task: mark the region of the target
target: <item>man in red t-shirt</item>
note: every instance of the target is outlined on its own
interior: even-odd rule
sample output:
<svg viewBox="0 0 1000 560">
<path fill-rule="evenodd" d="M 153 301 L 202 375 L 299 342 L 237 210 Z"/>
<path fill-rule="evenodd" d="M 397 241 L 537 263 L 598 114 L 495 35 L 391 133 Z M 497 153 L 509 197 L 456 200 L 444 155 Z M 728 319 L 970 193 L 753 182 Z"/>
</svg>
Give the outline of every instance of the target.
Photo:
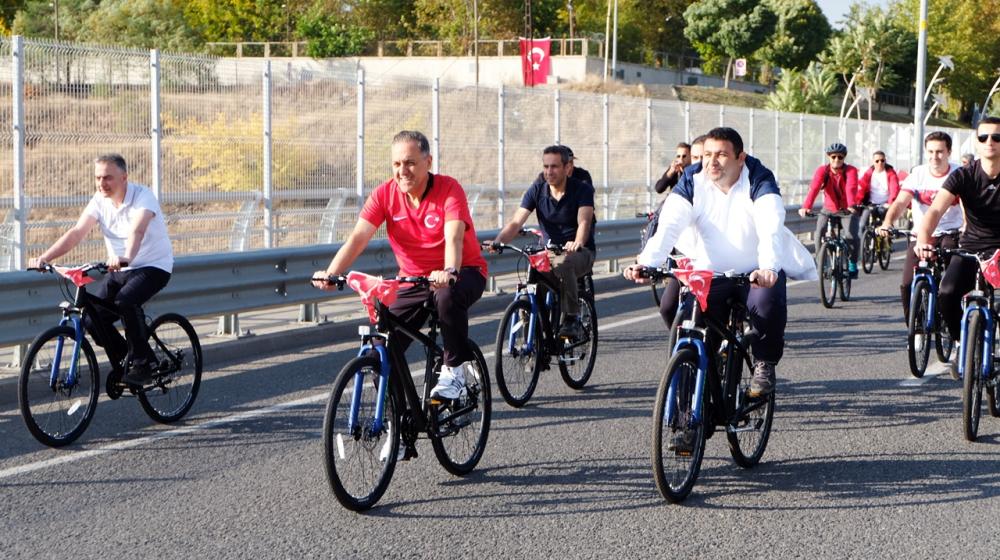
<svg viewBox="0 0 1000 560">
<path fill-rule="evenodd" d="M 443 340 L 444 360 L 437 385 L 431 390 L 431 396 L 443 399 L 457 399 L 465 383 L 465 373 L 474 357 L 466 342 L 468 338 L 468 308 L 483 295 L 487 277 L 487 265 L 481 254 L 464 190 L 454 178 L 429 173 L 432 160 L 427 136 L 415 131 L 400 131 L 392 141 L 393 178 L 378 186 L 369 197 L 354 228 L 325 271 L 317 271 L 313 277 L 343 275 L 363 251 L 378 228 L 385 222 L 389 242 L 398 263 L 401 276 L 428 276 L 432 282 L 431 288 L 412 286 L 400 290 L 397 299 L 389 307 L 390 311 L 404 320 L 410 328 L 419 329 L 427 319 L 428 312 L 422 306 L 431 297 L 438 312 Z M 325 282 L 313 281 L 314 287 L 329 290 L 334 287 Z"/>
<path fill-rule="evenodd" d="M 830 163 L 822 165 L 816 169 L 808 193 L 798 213 L 804 217 L 811 208 L 820 190 L 824 192 L 823 206 L 825 211 L 832 213 L 848 210 L 852 213 L 850 217 L 848 227 L 844 229 L 845 238 L 851 249 L 849 268 L 852 278 L 857 278 L 857 257 L 860 247 L 858 211 L 855 206 L 861 202 L 856 199 L 858 192 L 858 168 L 846 163 L 847 147 L 836 141 L 825 150 Z M 815 255 L 819 256 L 824 231 L 830 217 L 824 214 L 819 214 L 814 237 L 815 245 Z"/>
</svg>

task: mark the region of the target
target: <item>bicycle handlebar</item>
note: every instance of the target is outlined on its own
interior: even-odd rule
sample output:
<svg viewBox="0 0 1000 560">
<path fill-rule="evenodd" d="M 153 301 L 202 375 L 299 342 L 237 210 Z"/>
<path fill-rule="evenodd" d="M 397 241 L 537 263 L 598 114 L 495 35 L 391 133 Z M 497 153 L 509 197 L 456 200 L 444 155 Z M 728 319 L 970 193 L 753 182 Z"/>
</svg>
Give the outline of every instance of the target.
<svg viewBox="0 0 1000 560">
<path fill-rule="evenodd" d="M 847 217 L 852 215 L 852 212 L 848 210 L 840 210 L 836 212 L 832 212 L 827 210 L 821 210 L 818 212 L 811 210 L 807 210 L 806 215 L 808 217 L 816 217 L 822 215 L 829 217 Z"/>
<path fill-rule="evenodd" d="M 426 276 L 396 276 L 385 278 L 385 280 L 394 280 L 403 283 L 426 287 L 432 285 L 432 280 Z M 344 286 L 347 282 L 347 276 L 343 275 L 330 275 L 326 277 L 312 277 L 310 280 L 314 282 L 322 282 L 337 286 L 338 290 L 343 290 Z M 453 286 L 456 282 L 456 278 L 450 277 L 448 283 L 449 286 Z"/>
<path fill-rule="evenodd" d="M 661 280 L 667 278 L 675 278 L 674 269 L 663 267 L 644 267 L 635 270 L 636 276 L 642 278 L 648 278 L 654 280 Z M 720 278 L 725 278 L 735 280 L 738 284 L 751 283 L 750 279 L 751 273 L 713 272 L 713 279 Z"/>
<path fill-rule="evenodd" d="M 83 272 L 88 272 L 95 269 L 99 274 L 104 274 L 108 272 L 109 268 L 105 262 L 93 261 L 77 267 Z M 42 263 L 42 266 L 38 267 L 29 267 L 25 269 L 28 271 L 36 271 L 42 273 L 56 273 L 55 265 L 48 263 Z"/>
</svg>

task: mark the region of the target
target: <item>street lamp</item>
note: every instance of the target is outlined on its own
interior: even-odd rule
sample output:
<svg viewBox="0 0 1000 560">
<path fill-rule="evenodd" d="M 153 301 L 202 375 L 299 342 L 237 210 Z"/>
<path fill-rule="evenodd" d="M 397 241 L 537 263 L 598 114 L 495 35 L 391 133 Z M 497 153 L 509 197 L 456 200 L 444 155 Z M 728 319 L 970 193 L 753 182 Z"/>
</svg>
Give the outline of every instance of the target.
<svg viewBox="0 0 1000 560">
<path fill-rule="evenodd" d="M 981 115 L 986 115 L 987 113 L 988 106 L 994 94 L 1000 87 L 1000 77 L 998 77 L 988 94 L 985 100 L 981 110 Z M 1000 71 L 1000 68 L 997 69 Z"/>
<path fill-rule="evenodd" d="M 943 80 L 943 77 L 939 79 L 939 76 L 942 70 L 946 68 L 952 72 L 954 69 L 954 63 L 950 55 L 938 56 L 939 66 L 927 87 L 924 97 L 924 103 L 926 104 L 933 88 L 938 82 Z"/>
<path fill-rule="evenodd" d="M 925 126 L 938 107 L 945 104 L 947 100 L 946 96 L 939 94 L 934 94 L 934 103 L 928 111 L 924 119 L 924 124 Z"/>
</svg>

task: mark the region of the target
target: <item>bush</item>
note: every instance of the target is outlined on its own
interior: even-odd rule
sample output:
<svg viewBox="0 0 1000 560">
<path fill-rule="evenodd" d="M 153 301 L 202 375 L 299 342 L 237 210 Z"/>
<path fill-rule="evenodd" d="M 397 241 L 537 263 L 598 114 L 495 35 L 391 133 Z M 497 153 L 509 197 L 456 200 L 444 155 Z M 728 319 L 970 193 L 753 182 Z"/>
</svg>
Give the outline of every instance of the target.
<svg viewBox="0 0 1000 560">
<path fill-rule="evenodd" d="M 352 56 L 362 54 L 375 39 L 375 33 L 369 29 L 363 27 L 347 26 L 339 22 L 333 17 L 315 10 L 303 16 L 298 22 L 297 29 L 299 36 L 307 41 L 306 54 L 314 58 L 322 58 Z"/>
</svg>

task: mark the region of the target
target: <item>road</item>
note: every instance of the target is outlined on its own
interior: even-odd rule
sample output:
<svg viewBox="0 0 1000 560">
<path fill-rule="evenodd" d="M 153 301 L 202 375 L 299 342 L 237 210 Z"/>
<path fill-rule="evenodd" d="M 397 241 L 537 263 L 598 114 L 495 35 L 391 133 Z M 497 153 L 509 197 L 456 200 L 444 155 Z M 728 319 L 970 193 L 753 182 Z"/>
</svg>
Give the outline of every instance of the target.
<svg viewBox="0 0 1000 560">
<path fill-rule="evenodd" d="M 556 372 L 547 372 L 527 408 L 516 410 L 504 404 L 495 390 L 493 424 L 485 457 L 467 478 L 451 477 L 437 463 L 426 440 L 419 443 L 420 458 L 401 464 L 379 506 L 362 515 L 342 509 L 329 490 L 322 466 L 320 432 L 326 393 L 338 369 L 356 352 L 355 340 L 217 367 L 208 373 L 190 417 L 176 426 L 153 425 L 133 399 L 102 400 L 90 428 L 77 443 L 62 451 L 43 448 L 28 435 L 13 404 L 0 405 L 0 549 L 2 558 L 311 558 L 427 558 L 432 557 L 523 558 L 806 557 L 855 558 L 887 557 L 936 558 L 956 555 L 994 557 L 1000 540 L 988 521 L 1000 516 L 1000 481 L 997 476 L 1000 422 L 986 415 L 976 444 L 961 438 L 961 388 L 934 363 L 922 381 L 909 377 L 897 289 L 900 261 L 892 269 L 857 280 L 853 300 L 828 311 L 820 306 L 813 282 L 790 286 L 786 354 L 779 367 L 775 427 L 761 465 L 746 471 L 732 464 L 724 438 L 710 439 L 699 482 L 684 506 L 665 503 L 654 486 L 649 457 L 652 401 L 664 364 L 664 330 L 647 289 L 607 281 L 599 297 L 600 348 L 594 377 L 581 393 L 565 387 Z M 500 312 L 475 319 L 471 334 L 488 352 Z"/>
</svg>

